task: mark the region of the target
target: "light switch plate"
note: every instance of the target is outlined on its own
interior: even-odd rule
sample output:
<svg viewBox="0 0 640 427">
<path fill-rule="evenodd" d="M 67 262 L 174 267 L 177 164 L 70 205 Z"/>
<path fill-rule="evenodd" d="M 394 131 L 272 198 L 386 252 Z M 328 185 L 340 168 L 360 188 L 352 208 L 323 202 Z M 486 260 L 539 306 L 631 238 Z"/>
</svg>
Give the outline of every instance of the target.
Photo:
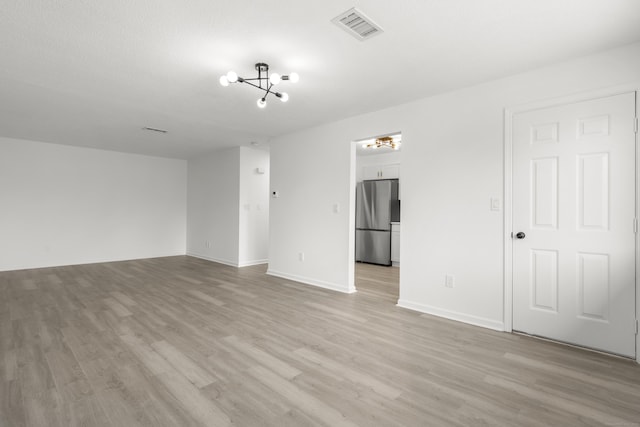
<svg viewBox="0 0 640 427">
<path fill-rule="evenodd" d="M 491 210 L 494 211 L 500 211 L 501 209 L 501 199 L 499 198 L 491 198 L 490 202 Z"/>
</svg>

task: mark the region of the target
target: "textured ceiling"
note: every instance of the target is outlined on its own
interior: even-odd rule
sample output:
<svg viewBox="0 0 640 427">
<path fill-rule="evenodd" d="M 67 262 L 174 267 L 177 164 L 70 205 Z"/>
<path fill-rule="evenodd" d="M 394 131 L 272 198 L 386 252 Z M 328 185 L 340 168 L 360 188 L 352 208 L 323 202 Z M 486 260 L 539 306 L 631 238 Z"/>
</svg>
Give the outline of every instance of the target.
<svg viewBox="0 0 640 427">
<path fill-rule="evenodd" d="M 0 4 L 0 136 L 12 137 L 169 157 L 187 158 L 214 149 L 267 141 L 271 137 L 334 120 L 379 109 L 640 40 L 640 0 L 416 0 L 324 1 L 278 0 L 273 1 L 225 0 L 3 0 Z M 218 77 L 231 69 L 246 77 L 254 77 L 254 62 L 268 62 L 272 70 L 284 74 L 297 70 L 301 77 L 299 84 L 284 83 L 290 96 L 289 103 L 272 102 L 262 111 L 255 104 L 259 92 L 245 85 L 219 86 Z M 329 21 L 354 5 L 383 27 L 385 33 L 360 43 Z M 146 126 L 169 130 L 166 134 L 143 131 Z"/>
</svg>

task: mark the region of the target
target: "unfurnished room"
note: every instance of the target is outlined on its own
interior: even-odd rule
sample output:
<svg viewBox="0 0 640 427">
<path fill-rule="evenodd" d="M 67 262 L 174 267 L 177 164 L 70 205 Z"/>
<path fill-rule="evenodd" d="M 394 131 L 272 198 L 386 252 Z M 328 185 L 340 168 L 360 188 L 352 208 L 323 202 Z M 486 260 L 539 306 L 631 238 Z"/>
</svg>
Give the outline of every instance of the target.
<svg viewBox="0 0 640 427">
<path fill-rule="evenodd" d="M 0 5 L 0 427 L 245 426 L 640 426 L 639 239 L 640 0 L 461 0 L 191 1 L 1 0 Z"/>
</svg>

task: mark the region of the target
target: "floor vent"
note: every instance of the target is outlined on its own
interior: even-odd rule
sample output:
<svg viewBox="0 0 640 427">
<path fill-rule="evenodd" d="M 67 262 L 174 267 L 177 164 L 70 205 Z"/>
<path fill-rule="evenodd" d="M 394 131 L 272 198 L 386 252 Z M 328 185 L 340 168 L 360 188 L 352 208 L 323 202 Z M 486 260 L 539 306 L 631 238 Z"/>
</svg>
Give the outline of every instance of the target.
<svg viewBox="0 0 640 427">
<path fill-rule="evenodd" d="M 374 36 L 383 32 L 382 28 L 376 24 L 368 17 L 356 8 L 352 8 L 331 20 L 332 22 L 356 38 L 361 41 L 366 40 Z"/>
</svg>

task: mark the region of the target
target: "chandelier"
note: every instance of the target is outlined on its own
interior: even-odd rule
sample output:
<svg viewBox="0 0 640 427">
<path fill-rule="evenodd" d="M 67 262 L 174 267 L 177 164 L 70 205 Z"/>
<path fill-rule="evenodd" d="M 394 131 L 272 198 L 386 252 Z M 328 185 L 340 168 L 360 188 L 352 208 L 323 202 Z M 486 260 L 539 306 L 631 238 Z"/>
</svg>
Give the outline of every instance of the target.
<svg viewBox="0 0 640 427">
<path fill-rule="evenodd" d="M 258 89 L 264 92 L 261 97 L 256 101 L 259 108 L 266 108 L 266 99 L 269 94 L 273 94 L 283 102 L 287 102 L 290 96 L 285 92 L 277 92 L 273 90 L 273 87 L 283 81 L 289 81 L 293 83 L 298 82 L 299 78 L 298 74 L 293 72 L 288 75 L 281 75 L 277 73 L 271 73 L 269 76 L 269 66 L 265 63 L 256 63 L 254 68 L 258 71 L 258 76 L 254 78 L 246 78 L 240 77 L 235 71 L 229 71 L 227 74 L 220 77 L 219 81 L 222 86 L 229 86 L 230 83 L 245 83 Z"/>
<path fill-rule="evenodd" d="M 386 136 L 377 138 L 372 142 L 365 142 L 363 145 L 364 148 L 378 149 L 381 148 L 389 148 L 394 150 L 398 150 L 401 144 L 400 135 L 396 136 Z"/>
</svg>

